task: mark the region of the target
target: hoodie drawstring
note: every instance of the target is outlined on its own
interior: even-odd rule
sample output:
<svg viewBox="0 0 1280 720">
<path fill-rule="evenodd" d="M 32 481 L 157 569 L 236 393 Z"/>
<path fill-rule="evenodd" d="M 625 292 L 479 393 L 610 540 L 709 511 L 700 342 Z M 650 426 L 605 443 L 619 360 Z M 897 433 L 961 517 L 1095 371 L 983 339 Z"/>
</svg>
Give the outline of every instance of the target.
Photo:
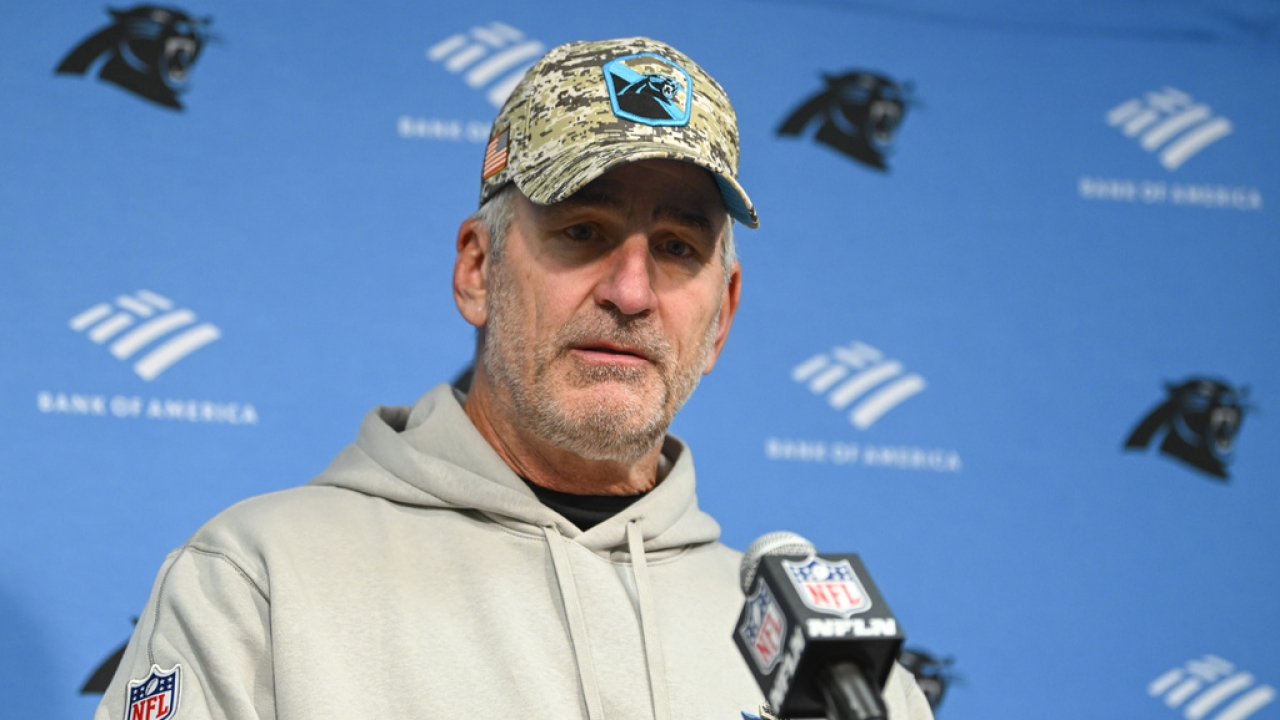
<svg viewBox="0 0 1280 720">
<path fill-rule="evenodd" d="M 604 716 L 598 685 L 591 659 L 585 619 L 579 599 L 563 537 L 554 525 L 544 525 L 543 529 L 550 551 L 569 628 L 570 638 L 582 687 L 589 720 L 603 720 Z"/>
<path fill-rule="evenodd" d="M 627 523 L 626 534 L 636 589 L 642 639 L 655 720 L 671 720 L 671 715 L 664 660 L 657 627 L 657 617 L 639 520 L 633 519 Z M 555 525 L 544 525 L 543 530 L 550 552 L 569 629 L 569 633 L 585 701 L 589 720 L 603 720 L 604 715 L 587 636 L 585 619 L 579 599 L 563 536 Z"/>
<path fill-rule="evenodd" d="M 656 609 L 654 604 L 639 519 L 632 519 L 627 524 L 626 533 L 636 586 L 643 643 L 647 662 L 647 667 L 655 720 L 671 720 L 670 701 L 667 693 L 665 665 L 657 627 Z"/>
</svg>

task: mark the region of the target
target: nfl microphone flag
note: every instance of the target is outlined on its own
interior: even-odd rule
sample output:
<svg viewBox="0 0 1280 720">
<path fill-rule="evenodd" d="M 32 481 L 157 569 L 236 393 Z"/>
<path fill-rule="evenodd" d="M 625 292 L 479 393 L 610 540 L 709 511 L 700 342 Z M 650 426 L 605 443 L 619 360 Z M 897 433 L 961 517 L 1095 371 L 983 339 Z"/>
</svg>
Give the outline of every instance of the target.
<svg viewBox="0 0 1280 720">
<path fill-rule="evenodd" d="M 883 689 L 906 636 L 857 555 L 763 556 L 739 619 L 734 638 L 772 708 L 779 717 L 823 717 L 829 713 L 819 677 L 828 666 L 850 662 L 858 666 L 877 692 Z"/>
</svg>

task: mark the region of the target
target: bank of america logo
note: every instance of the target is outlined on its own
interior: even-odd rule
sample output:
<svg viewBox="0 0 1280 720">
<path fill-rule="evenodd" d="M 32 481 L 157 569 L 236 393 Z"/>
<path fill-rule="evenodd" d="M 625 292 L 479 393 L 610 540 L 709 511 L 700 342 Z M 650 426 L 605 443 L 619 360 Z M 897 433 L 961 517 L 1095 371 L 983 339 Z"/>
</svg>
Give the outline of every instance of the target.
<svg viewBox="0 0 1280 720">
<path fill-rule="evenodd" d="M 916 373 L 906 373 L 903 365 L 898 361 L 886 358 L 880 350 L 855 340 L 847 346 L 836 347 L 829 352 L 816 355 L 792 369 L 792 380 L 806 385 L 813 394 L 824 395 L 829 405 L 837 411 L 849 411 L 848 420 L 859 429 L 864 431 L 896 406 L 925 389 L 926 381 Z"/>
<path fill-rule="evenodd" d="M 484 91 L 489 102 L 496 107 L 501 106 L 527 71 L 544 53 L 546 48 L 541 42 L 525 38 L 521 31 L 499 22 L 493 22 L 488 25 L 473 27 L 469 32 L 452 35 L 426 50 L 428 60 L 441 63 L 448 72 L 462 75 L 462 79 L 471 88 Z"/>
<path fill-rule="evenodd" d="M 118 296 L 113 303 L 98 303 L 70 319 L 70 327 L 77 332 L 83 332 L 94 344 L 108 344 L 109 353 L 121 361 L 136 359 L 133 365 L 134 372 L 145 381 L 153 380 L 177 362 L 220 337 L 221 331 L 210 323 L 197 323 L 197 317 L 190 309 L 176 308 L 171 300 L 147 290 L 141 290 L 131 295 Z"/>
<path fill-rule="evenodd" d="M 1109 125 L 1120 128 L 1125 136 L 1138 139 L 1139 145 L 1148 152 L 1157 153 L 1160 162 L 1167 170 L 1174 171 L 1206 147 L 1228 135 L 1234 130 L 1232 124 L 1226 117 L 1216 116 L 1208 105 L 1197 103 L 1187 93 L 1172 87 L 1166 87 L 1161 90 L 1148 92 L 1141 98 L 1133 98 L 1110 110 L 1105 117 Z"/>
<path fill-rule="evenodd" d="M 1151 696 L 1160 697 L 1170 709 L 1181 709 L 1186 720 L 1244 720 L 1275 699 L 1276 691 L 1271 686 L 1257 684 L 1253 674 L 1238 671 L 1233 664 L 1215 655 L 1206 655 L 1200 659 L 1190 661 L 1182 667 L 1172 669 L 1156 678 L 1147 689 Z"/>
</svg>

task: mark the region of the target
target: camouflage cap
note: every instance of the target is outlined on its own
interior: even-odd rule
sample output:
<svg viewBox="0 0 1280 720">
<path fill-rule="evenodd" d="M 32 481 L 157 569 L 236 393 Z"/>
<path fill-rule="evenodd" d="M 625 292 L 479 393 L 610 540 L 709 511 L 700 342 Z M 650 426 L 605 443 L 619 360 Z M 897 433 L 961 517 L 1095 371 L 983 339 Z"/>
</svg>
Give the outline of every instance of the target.
<svg viewBox="0 0 1280 720">
<path fill-rule="evenodd" d="M 713 173 L 730 216 L 753 229 L 759 221 L 751 201 L 737 181 L 739 146 L 735 113 L 722 87 L 692 60 L 670 46 L 644 37 L 571 43 L 552 48 L 520 81 L 495 119 L 482 170 L 481 204 L 511 181 L 530 199 L 542 205 L 562 201 L 596 178 L 619 164 L 646 159 L 673 159 L 695 163 Z"/>
</svg>

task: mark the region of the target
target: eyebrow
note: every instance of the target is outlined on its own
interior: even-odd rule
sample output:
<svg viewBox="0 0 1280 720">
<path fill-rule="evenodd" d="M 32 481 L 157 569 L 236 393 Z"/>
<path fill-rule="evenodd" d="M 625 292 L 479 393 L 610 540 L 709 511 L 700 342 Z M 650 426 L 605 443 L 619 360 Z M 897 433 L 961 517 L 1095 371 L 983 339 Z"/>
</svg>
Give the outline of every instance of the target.
<svg viewBox="0 0 1280 720">
<path fill-rule="evenodd" d="M 598 208 L 614 210 L 623 210 L 625 205 L 621 198 L 614 194 L 599 190 L 590 190 L 584 189 L 556 204 L 570 209 L 581 208 Z M 669 220 L 710 233 L 713 229 L 711 221 L 705 213 L 671 205 L 662 205 L 655 209 L 654 216 L 658 219 Z"/>
</svg>

